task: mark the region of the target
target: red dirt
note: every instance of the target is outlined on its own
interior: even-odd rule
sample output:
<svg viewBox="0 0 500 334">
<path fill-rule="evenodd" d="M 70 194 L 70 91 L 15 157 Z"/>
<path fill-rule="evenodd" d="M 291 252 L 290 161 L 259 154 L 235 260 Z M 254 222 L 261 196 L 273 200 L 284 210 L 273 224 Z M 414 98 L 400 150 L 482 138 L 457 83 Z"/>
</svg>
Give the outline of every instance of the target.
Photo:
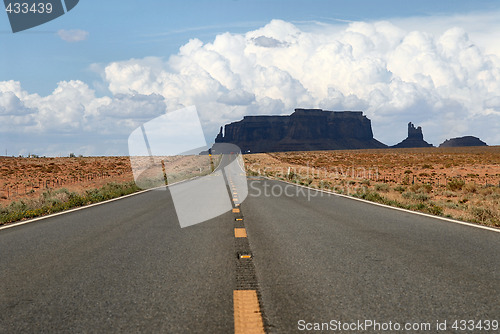
<svg viewBox="0 0 500 334">
<path fill-rule="evenodd" d="M 71 191 L 80 192 L 85 190 L 98 188 L 110 182 L 120 183 L 133 181 L 129 157 L 90 157 L 68 158 L 19 158 L 1 157 L 0 162 L 0 205 L 5 206 L 14 201 L 29 198 L 36 198 L 48 189 L 54 189 L 65 188 Z"/>
</svg>

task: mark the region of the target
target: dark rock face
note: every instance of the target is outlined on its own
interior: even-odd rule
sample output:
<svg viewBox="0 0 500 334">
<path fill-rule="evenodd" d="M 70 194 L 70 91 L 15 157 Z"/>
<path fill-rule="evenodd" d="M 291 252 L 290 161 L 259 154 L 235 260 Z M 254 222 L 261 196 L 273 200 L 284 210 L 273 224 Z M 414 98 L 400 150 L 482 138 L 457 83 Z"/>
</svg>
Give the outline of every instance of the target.
<svg viewBox="0 0 500 334">
<path fill-rule="evenodd" d="M 409 123 L 408 124 L 408 137 L 401 142 L 396 145 L 390 147 L 395 148 L 410 148 L 429 147 L 433 147 L 433 145 L 426 142 L 423 138 L 423 134 L 422 129 L 420 126 L 417 129 L 411 122 Z"/>
<path fill-rule="evenodd" d="M 300 151 L 321 150 L 352 149 L 383 148 L 387 146 L 374 139 L 370 120 L 359 111 L 344 111 L 340 112 L 317 109 L 296 109 L 291 116 L 245 116 L 243 120 L 225 125 L 223 136 L 222 129 L 214 142 L 219 143 L 232 143 L 240 147 L 242 151 L 255 153 L 264 152 Z"/>
<path fill-rule="evenodd" d="M 459 137 L 446 140 L 441 144 L 440 143 L 439 147 L 461 147 L 480 146 L 489 146 L 484 142 L 479 139 L 479 138 L 472 136 L 465 136 L 463 137 Z"/>
</svg>

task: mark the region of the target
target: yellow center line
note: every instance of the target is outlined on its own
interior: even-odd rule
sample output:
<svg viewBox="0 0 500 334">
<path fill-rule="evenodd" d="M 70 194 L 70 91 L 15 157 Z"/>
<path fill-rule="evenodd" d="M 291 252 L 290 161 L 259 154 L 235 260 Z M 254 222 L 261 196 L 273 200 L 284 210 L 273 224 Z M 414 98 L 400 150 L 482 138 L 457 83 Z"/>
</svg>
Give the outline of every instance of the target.
<svg viewBox="0 0 500 334">
<path fill-rule="evenodd" d="M 234 229 L 235 237 L 238 238 L 245 238 L 247 237 L 247 233 L 245 228 L 236 228 Z"/>
<path fill-rule="evenodd" d="M 256 290 L 234 290 L 233 296 L 234 310 L 234 318 L 235 334 L 256 334 L 265 333 L 264 330 L 263 322 L 258 300 Z"/>
<path fill-rule="evenodd" d="M 239 208 L 235 208 L 231 211 L 234 213 L 240 213 L 240 209 Z"/>
</svg>

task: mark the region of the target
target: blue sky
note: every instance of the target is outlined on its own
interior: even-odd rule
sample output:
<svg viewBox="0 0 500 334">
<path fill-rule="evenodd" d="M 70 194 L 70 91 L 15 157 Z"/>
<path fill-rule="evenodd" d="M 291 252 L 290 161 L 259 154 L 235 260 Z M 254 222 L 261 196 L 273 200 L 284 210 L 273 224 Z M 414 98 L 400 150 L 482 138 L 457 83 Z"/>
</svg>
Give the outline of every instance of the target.
<svg viewBox="0 0 500 334">
<path fill-rule="evenodd" d="M 394 144 L 405 137 L 405 124 L 410 120 L 421 124 L 433 143 L 438 144 L 452 134 L 432 124 L 445 115 L 450 118 L 472 117 L 471 127 L 450 123 L 457 135 L 483 135 L 493 144 L 500 144 L 499 135 L 484 133 L 481 125 L 499 121 L 500 95 L 495 84 L 498 65 L 490 56 L 498 57 L 496 24 L 500 6 L 498 1 L 485 0 L 469 1 L 268 1 L 253 0 L 223 1 L 97 1 L 81 0 L 76 8 L 56 20 L 24 32 L 11 33 L 6 13 L 0 16 L 0 82 L 8 83 L 3 85 L 4 100 L 0 99 L 0 152 L 7 148 L 12 154 L 34 153 L 52 155 L 66 155 L 70 152 L 89 154 L 126 154 L 126 132 L 130 133 L 135 125 L 152 118 L 162 112 L 195 103 L 199 109 L 218 108 L 216 102 L 239 98 L 244 100 L 224 104 L 229 109 L 213 115 L 208 137 L 224 122 L 238 120 L 243 114 L 271 112 L 291 113 L 294 103 L 299 107 L 351 107 L 365 111 L 372 120 L 375 136 L 387 144 Z M 264 75 L 270 75 L 269 69 L 279 68 L 281 77 L 290 75 L 296 94 L 305 94 L 302 99 L 290 100 L 289 95 L 265 95 L 247 73 L 231 68 L 239 83 L 225 83 L 208 64 L 203 65 L 203 57 L 199 52 L 215 52 L 217 56 L 236 63 L 229 48 L 211 47 L 216 38 L 233 44 L 242 36 L 256 44 L 261 36 L 277 45 L 308 45 L 292 38 L 297 31 L 308 35 L 317 50 L 337 43 L 366 52 L 366 56 L 355 54 L 349 65 L 357 69 L 365 65 L 363 80 L 375 80 L 369 92 L 336 82 L 331 78 L 321 87 L 315 87 L 304 73 L 278 66 L 266 60 L 281 53 L 278 47 L 274 53 L 259 54 L 254 66 L 267 68 Z M 470 69 L 464 60 L 452 68 L 442 68 L 431 60 L 414 65 L 411 77 L 404 73 L 405 65 L 394 57 L 410 57 L 408 49 L 402 41 L 424 45 L 423 39 L 431 41 L 440 54 L 443 43 L 458 43 L 464 39 L 479 50 L 473 55 L 468 55 L 463 45 L 464 57 L 477 57 L 478 68 Z M 208 73 L 219 89 L 212 92 L 220 100 L 211 102 L 207 97 L 209 90 L 192 95 L 171 84 L 187 80 L 177 62 L 190 65 L 194 63 Z M 472 96 L 489 101 L 481 110 L 470 110 L 460 97 L 466 87 Z M 130 76 L 122 77 L 113 70 L 135 67 L 143 71 L 152 70 L 152 83 L 144 83 L 148 78 Z M 393 36 L 403 44 L 379 46 L 377 34 L 389 39 Z M 397 93 L 411 89 L 412 101 L 397 101 Z M 472 70 L 477 71 L 476 82 L 485 78 L 484 83 L 471 90 Z M 381 124 L 388 123 L 403 128 L 390 134 Z M 118 120 L 123 132 L 114 131 L 111 124 L 110 115 Z M 448 80 L 462 80 L 460 72 L 471 76 L 460 86 Z M 381 94 L 386 98 L 375 106 L 371 101 Z M 317 58 L 317 54 L 306 54 L 295 50 L 311 61 Z M 178 59 L 171 57 L 182 53 L 181 48 L 192 50 Z M 72 108 L 65 101 L 84 99 Z M 170 88 L 182 96 L 174 98 L 169 92 Z M 367 66 L 367 61 L 381 56 L 379 60 Z M 428 86 L 424 77 L 431 78 L 433 88 Z M 356 38 L 364 35 L 363 47 Z M 252 45 L 245 47 L 245 55 L 252 50 Z M 456 73 L 450 74 L 458 66 L 464 67 Z M 361 22 L 370 26 L 351 25 L 356 22 Z M 388 22 L 389 28 L 376 22 Z M 193 38 L 202 44 L 189 43 Z M 164 73 L 162 78 L 156 77 L 157 73 Z M 166 79 L 175 73 L 176 79 Z M 315 42 L 325 39 L 324 45 Z M 228 31 L 233 37 L 224 37 Z M 486 78 L 487 71 L 494 76 Z M 394 89 L 395 82 L 402 83 Z"/>
<path fill-rule="evenodd" d="M 151 56 L 168 56 L 174 53 L 191 38 L 198 38 L 209 42 L 216 34 L 228 31 L 240 33 L 263 26 L 274 18 L 292 22 L 315 21 L 340 24 L 342 20 L 359 21 L 370 21 L 415 16 L 428 16 L 496 9 L 500 7 L 497 0 L 458 1 L 454 0 L 392 1 L 352 0 L 348 1 L 322 0 L 284 0 L 170 1 L 156 0 L 136 1 L 110 0 L 97 2 L 88 0 L 81 0 L 76 10 L 46 24 L 21 33 L 11 34 L 6 14 L 1 18 L 0 37 L 1 48 L 0 69 L 1 79 L 20 80 L 28 91 L 49 94 L 58 81 L 79 78 L 85 81 L 95 79 L 89 68 L 91 64 Z M 66 43 L 55 34 L 61 29 L 81 29 L 89 32 L 89 39 L 81 43 Z"/>
</svg>

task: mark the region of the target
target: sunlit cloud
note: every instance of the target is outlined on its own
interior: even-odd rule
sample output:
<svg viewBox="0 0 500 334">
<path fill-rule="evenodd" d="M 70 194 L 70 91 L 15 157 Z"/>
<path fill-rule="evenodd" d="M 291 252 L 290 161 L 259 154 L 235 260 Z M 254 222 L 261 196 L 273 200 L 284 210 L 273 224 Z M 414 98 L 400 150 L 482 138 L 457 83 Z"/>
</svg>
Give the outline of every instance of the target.
<svg viewBox="0 0 500 334">
<path fill-rule="evenodd" d="M 58 36 L 63 40 L 67 42 L 78 42 L 82 41 L 87 40 L 89 36 L 89 32 L 82 30 L 78 29 L 70 30 L 66 30 L 62 29 L 57 32 Z"/>
<path fill-rule="evenodd" d="M 72 133 L 89 142 L 103 134 L 123 144 L 128 132 L 140 124 L 165 112 L 196 105 L 211 136 L 215 137 L 220 125 L 241 119 L 244 115 L 269 114 L 290 114 L 296 107 L 344 110 L 363 110 L 372 121 L 375 137 L 388 144 L 395 144 L 406 136 L 406 124 L 410 121 L 423 126 L 426 140 L 436 145 L 448 138 L 466 135 L 478 136 L 489 144 L 500 144 L 500 51 L 495 33 L 500 30 L 499 13 L 484 13 L 458 17 L 430 17 L 371 22 L 322 23 L 320 30 L 317 23 L 298 25 L 280 20 L 274 20 L 259 28 L 245 33 L 221 33 L 208 43 L 195 39 L 186 42 L 177 53 L 168 57 L 150 57 L 113 62 L 91 67 L 99 72 L 110 96 L 99 97 L 89 85 L 79 80 L 62 81 L 48 97 L 28 93 L 19 81 L 0 82 L 0 127 L 3 132 Z M 83 31 L 60 31 L 58 36 L 67 41 L 85 40 L 89 34 Z M 489 23 L 472 26 L 477 20 Z"/>
</svg>

